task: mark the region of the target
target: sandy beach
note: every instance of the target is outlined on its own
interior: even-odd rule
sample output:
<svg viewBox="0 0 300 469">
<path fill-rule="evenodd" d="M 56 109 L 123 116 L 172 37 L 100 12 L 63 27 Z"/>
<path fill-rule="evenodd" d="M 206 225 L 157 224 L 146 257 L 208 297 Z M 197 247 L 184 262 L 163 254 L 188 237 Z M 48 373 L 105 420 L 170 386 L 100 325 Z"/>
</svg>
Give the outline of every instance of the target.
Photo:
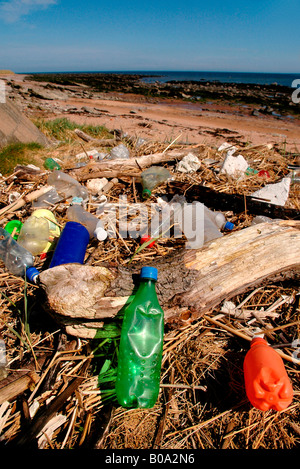
<svg viewBox="0 0 300 469">
<path fill-rule="evenodd" d="M 264 114 L 257 111 L 258 106 L 254 104 L 245 104 L 218 100 L 202 102 L 193 102 L 188 99 L 156 97 L 120 91 L 100 92 L 92 90 L 85 84 L 62 86 L 51 83 L 29 80 L 30 76 L 16 74 L 11 76 L 5 76 L 7 96 L 19 106 L 26 115 L 33 119 L 37 117 L 47 119 L 66 118 L 79 124 L 104 125 L 110 130 L 118 129 L 129 135 L 153 141 L 171 141 L 175 139 L 182 142 L 193 144 L 203 143 L 207 144 L 218 145 L 225 141 L 240 144 L 271 144 L 279 148 L 284 148 L 288 151 L 298 153 L 300 146 L 300 120 L 298 115 L 279 116 L 274 113 Z"/>
</svg>

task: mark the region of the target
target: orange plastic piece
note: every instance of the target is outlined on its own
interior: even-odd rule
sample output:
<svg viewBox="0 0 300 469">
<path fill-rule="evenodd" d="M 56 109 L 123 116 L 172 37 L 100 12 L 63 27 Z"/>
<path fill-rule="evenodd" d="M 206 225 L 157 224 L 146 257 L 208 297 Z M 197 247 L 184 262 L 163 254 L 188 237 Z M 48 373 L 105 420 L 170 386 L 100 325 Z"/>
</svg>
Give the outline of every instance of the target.
<svg viewBox="0 0 300 469">
<path fill-rule="evenodd" d="M 151 237 L 149 236 L 144 236 L 143 238 L 142 236 L 140 243 L 142 244 L 148 241 L 150 241 Z M 155 240 L 147 246 L 149 248 L 153 247 L 154 243 L 155 245 Z"/>
<path fill-rule="evenodd" d="M 248 398 L 252 405 L 258 409 L 264 411 L 271 409 L 280 411 L 285 409 L 292 402 L 293 396 L 293 389 L 289 379 L 282 359 L 278 353 L 268 345 L 265 339 L 261 338 L 254 338 L 251 342 L 250 349 L 247 353 L 244 360 L 244 376 L 246 392 Z"/>
</svg>

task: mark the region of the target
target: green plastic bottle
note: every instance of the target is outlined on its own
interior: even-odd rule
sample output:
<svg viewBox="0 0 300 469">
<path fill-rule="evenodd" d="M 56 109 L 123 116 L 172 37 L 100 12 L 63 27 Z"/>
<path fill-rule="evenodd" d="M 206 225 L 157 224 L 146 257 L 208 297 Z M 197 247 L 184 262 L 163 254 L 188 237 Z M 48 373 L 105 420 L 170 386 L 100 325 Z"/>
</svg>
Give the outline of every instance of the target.
<svg viewBox="0 0 300 469">
<path fill-rule="evenodd" d="M 121 333 L 118 361 L 117 377 L 116 384 L 116 393 L 119 404 L 124 407 L 135 408 L 150 408 L 154 406 L 158 397 L 159 392 L 162 356 L 164 327 L 164 313 L 158 301 L 155 288 L 155 283 L 157 280 L 157 269 L 152 267 L 142 267 L 140 277 L 141 282 L 133 300 L 125 309 Z"/>
</svg>

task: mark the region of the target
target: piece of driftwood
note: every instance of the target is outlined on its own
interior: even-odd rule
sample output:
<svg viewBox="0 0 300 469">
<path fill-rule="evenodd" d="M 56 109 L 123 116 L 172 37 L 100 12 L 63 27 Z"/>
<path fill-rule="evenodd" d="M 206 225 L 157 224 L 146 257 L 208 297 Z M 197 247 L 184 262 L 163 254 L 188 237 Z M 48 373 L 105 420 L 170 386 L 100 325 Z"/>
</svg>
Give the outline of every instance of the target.
<svg viewBox="0 0 300 469">
<path fill-rule="evenodd" d="M 184 249 L 180 252 L 166 259 L 160 259 L 150 264 L 158 268 L 158 280 L 156 286 L 159 301 L 164 310 L 166 323 L 174 323 L 187 314 L 193 319 L 211 310 L 223 301 L 248 290 L 266 280 L 283 278 L 287 273 L 291 276 L 298 275 L 300 267 L 300 221 L 275 221 L 256 225 L 234 232 L 212 241 L 198 250 Z M 59 323 L 65 327 L 67 332 L 75 336 L 90 338 L 94 337 L 107 321 L 115 317 L 129 300 L 137 284 L 141 266 L 132 264 L 128 268 L 120 267 L 114 270 L 110 268 L 70 264 L 58 266 L 40 273 L 40 283 L 46 294 L 49 310 Z"/>
<path fill-rule="evenodd" d="M 10 401 L 14 399 L 25 391 L 29 388 L 36 385 L 40 378 L 40 376 L 34 371 L 30 371 L 30 372 L 4 386 L 0 388 L 0 404 L 6 401 Z"/>
<path fill-rule="evenodd" d="M 117 177 L 121 174 L 124 174 L 132 172 L 140 172 L 146 168 L 156 164 L 163 164 L 170 161 L 181 160 L 188 152 L 188 150 L 180 150 L 176 149 L 137 157 L 133 157 L 126 159 L 117 159 L 107 160 L 105 159 L 99 162 L 94 162 L 89 163 L 83 167 L 72 170 L 72 174 L 78 181 L 83 182 L 89 179 L 94 178 L 103 177 L 110 172 L 115 175 L 112 177 Z"/>
<path fill-rule="evenodd" d="M 241 213 L 246 211 L 254 215 L 263 215 L 275 218 L 299 220 L 300 218 L 300 214 L 299 210 L 294 209 L 265 202 L 256 200 L 250 196 L 246 196 L 239 194 L 234 194 L 215 191 L 215 190 L 209 187 L 198 184 L 192 185 L 185 182 L 177 181 L 170 181 L 168 184 L 168 194 L 171 195 L 180 194 L 184 193 L 188 202 L 198 201 L 208 206 L 209 208 L 221 211 L 232 211 L 235 213 Z"/>
<path fill-rule="evenodd" d="M 75 129 L 74 131 L 78 137 L 79 137 L 86 142 L 91 142 L 97 144 L 97 146 L 105 146 L 103 147 L 111 146 L 115 146 L 119 141 L 119 139 L 117 138 L 105 139 L 98 139 L 91 136 L 79 129 Z"/>
</svg>

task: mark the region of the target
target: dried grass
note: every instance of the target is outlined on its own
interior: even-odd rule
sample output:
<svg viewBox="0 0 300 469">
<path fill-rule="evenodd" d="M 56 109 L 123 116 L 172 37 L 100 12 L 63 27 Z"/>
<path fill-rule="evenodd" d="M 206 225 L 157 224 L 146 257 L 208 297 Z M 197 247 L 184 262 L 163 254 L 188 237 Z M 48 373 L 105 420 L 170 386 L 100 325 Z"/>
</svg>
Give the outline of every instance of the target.
<svg viewBox="0 0 300 469">
<path fill-rule="evenodd" d="M 296 351 L 292 344 L 299 336 L 299 285 L 295 279 L 274 283 L 266 283 L 250 293 L 245 293 L 231 299 L 235 307 L 232 314 L 220 306 L 194 322 L 184 321 L 178 329 L 166 328 L 165 334 L 160 396 L 154 408 L 145 410 L 119 408 L 112 398 L 113 380 L 99 386 L 99 368 L 105 365 L 105 357 L 93 349 L 95 345 L 86 340 L 78 340 L 66 335 L 43 309 L 43 297 L 36 286 L 28 284 L 24 295 L 24 280 L 13 276 L 1 264 L 0 275 L 1 308 L 0 332 L 6 343 L 9 374 L 7 380 L 17 379 L 35 370 L 39 381 L 30 384 L 18 395 L 0 404 L 0 441 L 3 446 L 13 445 L 27 436 L 27 428 L 36 431 L 30 442 L 46 449 L 96 448 L 111 449 L 137 448 L 186 449 L 292 449 L 299 447 L 299 368 L 290 361 L 285 364 L 294 388 L 294 399 L 289 408 L 282 412 L 268 411 L 263 413 L 251 407 L 245 395 L 242 365 L 249 344 L 243 337 L 250 337 L 257 326 L 264 330 L 270 343 L 290 355 Z M 221 192 L 247 195 L 266 183 L 255 175 L 239 181 L 218 174 L 216 169 L 225 155 L 204 144 L 189 148 L 203 161 L 200 170 L 193 175 L 175 174 L 174 165 L 169 167 L 176 179 L 193 185 L 202 184 Z M 118 237 L 101 244 L 92 243 L 87 250 L 86 262 L 92 265 L 104 263 L 127 265 L 139 245 L 136 240 Z M 297 161 L 298 155 L 283 156 L 278 150 L 261 147 L 240 149 L 255 170 L 267 169 L 271 177 L 268 182 L 276 182 L 289 172 L 287 166 Z M 178 248 L 182 240 L 160 239 L 153 248 L 142 251 L 134 257 L 134 262 L 150 262 L 169 255 Z M 5 207 L 12 191 L 29 192 L 47 180 L 45 175 L 35 182 L 12 178 L 2 178 L 0 204 Z M 51 150 L 51 156 L 61 158 L 66 166 L 72 162 L 71 156 L 82 150 L 82 144 L 76 140 L 71 144 L 63 145 Z M 112 201 L 125 192 L 129 202 L 140 201 L 138 189 L 132 184 L 121 181 L 108 193 Z M 11 218 L 26 219 L 32 209 L 29 203 L 17 211 L 4 214 L 0 221 L 2 226 Z M 227 216 L 240 229 L 250 225 L 252 218 L 247 212 L 238 214 L 227 212 Z M 164 151 L 169 144 L 151 142 L 136 150 L 135 155 Z M 293 186 L 286 206 L 299 210 L 298 186 Z M 59 224 L 64 224 L 67 205 L 62 204 L 52 207 Z M 103 345 L 113 348 L 116 343 L 110 339 Z M 48 429 L 35 427 L 36 422 L 46 424 Z M 95 148 L 92 142 L 84 145 L 85 149 Z M 45 261 L 37 260 L 38 267 L 43 268 Z M 160 193 L 167 192 L 167 186 L 161 186 Z M 50 154 L 44 149 L 41 160 Z M 215 164 L 207 164 L 208 159 L 214 160 Z M 94 213 L 94 204 L 87 207 Z M 175 142 L 172 147 L 182 147 Z"/>
</svg>

